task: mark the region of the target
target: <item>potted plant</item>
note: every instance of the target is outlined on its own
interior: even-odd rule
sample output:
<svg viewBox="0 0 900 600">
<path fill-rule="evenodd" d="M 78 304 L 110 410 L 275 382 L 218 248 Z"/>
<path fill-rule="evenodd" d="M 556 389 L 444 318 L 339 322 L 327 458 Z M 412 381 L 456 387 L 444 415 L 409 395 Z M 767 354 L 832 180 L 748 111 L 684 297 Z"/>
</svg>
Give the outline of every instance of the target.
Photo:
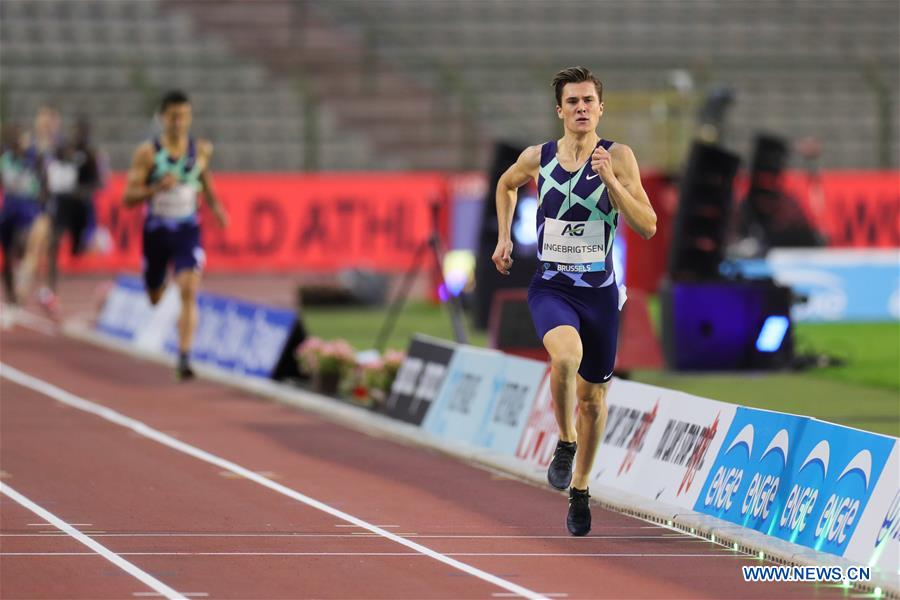
<svg viewBox="0 0 900 600">
<path fill-rule="evenodd" d="M 311 376 L 313 389 L 321 393 L 334 396 L 338 394 L 342 380 L 351 373 L 356 365 L 356 358 L 355 351 L 346 340 L 340 339 L 326 341 L 316 337 L 310 337 L 297 348 L 297 356 L 302 370 Z"/>
<path fill-rule="evenodd" d="M 389 350 L 382 356 L 359 364 L 357 368 L 357 382 L 353 390 L 353 400 L 370 408 L 378 408 L 384 405 L 388 397 L 394 380 L 405 357 L 405 352 Z"/>
</svg>

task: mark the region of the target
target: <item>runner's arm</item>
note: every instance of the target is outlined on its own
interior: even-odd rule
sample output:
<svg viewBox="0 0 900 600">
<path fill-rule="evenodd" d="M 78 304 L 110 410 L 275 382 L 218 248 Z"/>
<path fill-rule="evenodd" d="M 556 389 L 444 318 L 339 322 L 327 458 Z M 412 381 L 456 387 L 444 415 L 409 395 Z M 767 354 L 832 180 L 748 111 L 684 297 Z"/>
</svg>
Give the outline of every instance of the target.
<svg viewBox="0 0 900 600">
<path fill-rule="evenodd" d="M 629 146 L 616 143 L 611 149 L 610 153 L 613 159 L 613 169 L 615 176 L 603 181 L 607 186 L 612 204 L 623 216 L 627 224 L 644 239 L 650 239 L 656 232 L 657 216 L 641 183 L 639 168 L 634 154 Z"/>
<path fill-rule="evenodd" d="M 496 191 L 496 204 L 499 228 L 498 233 L 498 239 L 502 241 L 509 241 L 512 222 L 517 201 L 517 190 L 530 180 L 536 178 L 540 165 L 540 146 L 532 146 L 525 149 L 514 164 L 509 167 L 499 178 Z"/>
<path fill-rule="evenodd" d="M 162 189 L 160 183 L 149 186 L 146 182 L 154 163 L 153 148 L 149 143 L 143 143 L 134 152 L 131 165 L 127 174 L 126 188 L 124 193 L 123 202 L 128 207 L 136 206 L 148 200 Z"/>
<path fill-rule="evenodd" d="M 200 154 L 206 158 L 206 165 L 200 176 L 200 180 L 202 187 L 205 200 L 219 223 L 223 227 L 227 227 L 228 223 L 228 217 L 214 189 L 209 165 L 213 152 L 213 146 L 211 142 L 205 140 L 200 143 Z"/>
<path fill-rule="evenodd" d="M 540 165 L 540 146 L 531 146 L 522 152 L 517 161 L 502 174 L 498 181 L 496 192 L 496 205 L 498 220 L 498 243 L 491 258 L 500 274 L 508 275 L 513 262 L 512 255 L 513 245 L 510 237 L 512 221 L 517 201 L 517 190 L 537 175 Z"/>
</svg>

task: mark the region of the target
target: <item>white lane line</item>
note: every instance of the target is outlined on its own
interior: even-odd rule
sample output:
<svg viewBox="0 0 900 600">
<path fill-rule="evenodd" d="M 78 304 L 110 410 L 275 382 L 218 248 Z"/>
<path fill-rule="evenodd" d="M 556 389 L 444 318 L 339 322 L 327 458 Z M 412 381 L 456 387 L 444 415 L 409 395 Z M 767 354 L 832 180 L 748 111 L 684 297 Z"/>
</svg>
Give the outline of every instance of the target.
<svg viewBox="0 0 900 600">
<path fill-rule="evenodd" d="M 497 598 L 515 598 L 520 597 L 514 594 L 498 592 L 499 593 L 492 593 L 492 597 Z M 566 593 L 543 593 L 543 595 L 549 598 L 567 598 L 570 596 Z"/>
<path fill-rule="evenodd" d="M 26 508 L 94 551 L 91 555 L 98 554 L 128 573 L 149 587 L 170 600 L 180 600 L 184 597 L 176 591 L 92 539 L 48 511 L 33 502 L 12 488 L 6 483 L 0 482 L 0 494 L 4 494 L 22 506 Z"/>
<path fill-rule="evenodd" d="M 140 597 L 160 597 L 161 595 L 155 592 L 134 592 L 131 596 Z M 208 593 L 198 592 L 190 592 L 182 594 L 186 597 L 207 597 L 210 595 Z"/>
<path fill-rule="evenodd" d="M 399 536 L 260 475 L 244 467 L 169 436 L 141 422 L 123 415 L 109 408 L 87 400 L 0 362 L 0 376 L 73 407 L 98 416 L 173 449 L 242 476 L 272 490 L 348 523 L 353 524 L 470 575 L 508 591 L 535 600 L 543 600 L 543 596 L 531 590 L 503 579 Z"/>
<path fill-rule="evenodd" d="M 577 553 L 500 553 L 454 552 L 444 554 L 444 556 L 479 557 L 596 557 L 627 558 L 695 558 L 699 557 L 712 558 L 747 558 L 746 554 L 737 556 L 724 550 L 720 553 Z M 120 552 L 120 556 L 224 556 L 228 557 L 239 556 L 310 556 L 323 557 L 327 556 L 344 557 L 376 556 L 385 557 L 422 557 L 427 556 L 420 552 L 255 552 L 187 552 Z M 92 553 L 82 552 L 0 552 L 0 557 L 19 556 L 92 556 Z"/>
<path fill-rule="evenodd" d="M 45 527 L 53 525 L 49 523 L 28 523 L 27 526 L 40 527 Z M 74 527 L 81 526 L 94 526 L 90 523 L 70 523 L 70 525 Z M 57 531 L 53 533 L 58 533 Z"/>
<path fill-rule="evenodd" d="M 338 528 L 350 528 L 357 527 L 356 525 L 344 524 L 336 524 L 335 527 Z M 397 525 L 374 525 L 375 527 L 386 528 L 399 528 L 399 526 Z"/>
<path fill-rule="evenodd" d="M 330 539 L 339 538 L 351 538 L 356 539 L 362 536 L 380 537 L 375 534 L 365 532 L 357 532 L 346 534 L 311 534 L 295 533 L 267 534 L 245 533 L 164 533 L 97 533 L 92 537 L 120 537 L 129 538 L 156 537 L 189 538 L 193 537 L 202 538 L 208 537 L 219 538 L 322 538 Z M 494 539 L 517 540 L 560 539 L 574 540 L 571 535 L 464 535 L 435 535 L 413 534 L 403 534 L 407 538 L 430 539 Z M 627 536 L 612 536 L 597 535 L 587 536 L 574 543 L 585 543 L 592 540 L 667 540 L 682 542 L 709 542 L 708 540 L 685 536 L 659 535 Z M 65 535 L 55 531 L 42 534 L 34 534 L 0 533 L 0 537 L 61 537 Z"/>
</svg>

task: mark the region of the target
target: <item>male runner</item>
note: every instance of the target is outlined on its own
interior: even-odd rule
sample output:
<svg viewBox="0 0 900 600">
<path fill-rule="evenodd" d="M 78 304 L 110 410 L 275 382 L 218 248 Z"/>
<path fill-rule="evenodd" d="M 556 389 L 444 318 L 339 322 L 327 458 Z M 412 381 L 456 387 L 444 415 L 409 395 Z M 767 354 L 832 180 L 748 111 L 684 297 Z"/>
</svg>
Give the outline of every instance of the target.
<svg viewBox="0 0 900 600">
<path fill-rule="evenodd" d="M 193 139 L 189 134 L 192 117 L 191 105 L 187 95 L 179 91 L 171 91 L 162 98 L 159 111 L 162 130 L 161 137 L 143 143 L 136 149 L 128 175 L 124 199 L 125 206 L 147 205 L 143 234 L 143 275 L 150 302 L 154 305 L 162 298 L 168 266 L 172 265 L 181 298 L 181 313 L 178 321 L 179 353 L 176 375 L 181 381 L 195 376 L 188 360 L 197 318 L 196 296 L 205 259 L 200 239 L 198 193 L 202 191 L 206 201 L 221 227 L 227 227 L 228 219 L 213 190 L 209 168 L 213 147 L 209 141 Z"/>
<path fill-rule="evenodd" d="M 48 248 L 55 205 L 48 168 L 59 145 L 60 114 L 54 107 L 44 104 L 36 112 L 32 131 L 20 138 L 26 147 L 20 157 L 25 162 L 19 162 L 18 166 L 37 173 L 40 184 L 40 196 L 38 205 L 17 203 L 12 221 L 20 232 L 26 230 L 24 250 L 15 275 L 15 299 L 27 303 L 39 280 L 42 276 L 46 285 L 47 274 L 40 269 Z M 56 316 L 58 303 L 44 284 L 38 291 L 37 297 L 42 307 L 52 315 Z M 10 219 L 5 221 L 6 236 L 9 234 Z M 3 166 L 10 169 L 10 163 Z"/>
<path fill-rule="evenodd" d="M 80 256 L 87 248 L 94 219 L 94 196 L 103 184 L 104 171 L 102 167 L 100 153 L 90 140 L 90 126 L 84 118 L 79 118 L 72 130 L 72 137 L 58 149 L 56 156 L 47 165 L 48 186 L 54 197 L 53 223 L 48 248 L 48 292 L 52 302 L 58 305 L 56 298 L 58 278 L 58 257 L 63 235 L 68 232 L 71 238 L 71 256 Z"/>
<path fill-rule="evenodd" d="M 590 474 L 607 418 L 606 395 L 614 367 L 619 318 L 619 296 L 611 253 L 619 213 L 642 238 L 649 239 L 656 232 L 656 215 L 641 184 L 638 165 L 630 147 L 600 138 L 595 131 L 603 113 L 602 83 L 586 68 L 576 67 L 561 70 L 553 79 L 559 119 L 563 121 L 563 138 L 527 148 L 498 181 L 496 197 L 500 236 L 492 259 L 499 272 L 508 275 L 513 262 L 510 227 L 517 199 L 517 189 L 533 178 L 537 180 L 539 199 L 537 222 L 539 267 L 529 287 L 528 300 L 535 327 L 551 359 L 551 388 L 560 439 L 548 470 L 548 482 L 557 489 L 570 488 L 567 527 L 571 535 L 587 535 L 591 526 L 588 486 Z M 579 414 L 574 419 L 576 400 Z"/>
<path fill-rule="evenodd" d="M 4 127 L 3 151 L 0 155 L 0 182 L 3 194 L 3 205 L 0 211 L 0 243 L 3 253 L 3 284 L 6 302 L 10 305 L 9 310 L 18 305 L 19 300 L 27 301 L 32 276 L 40 255 L 40 246 L 49 223 L 44 211 L 47 196 L 42 161 L 38 151 L 30 142 L 28 134 L 15 125 Z M 14 269 L 15 258 L 21 258 L 17 283 Z"/>
</svg>

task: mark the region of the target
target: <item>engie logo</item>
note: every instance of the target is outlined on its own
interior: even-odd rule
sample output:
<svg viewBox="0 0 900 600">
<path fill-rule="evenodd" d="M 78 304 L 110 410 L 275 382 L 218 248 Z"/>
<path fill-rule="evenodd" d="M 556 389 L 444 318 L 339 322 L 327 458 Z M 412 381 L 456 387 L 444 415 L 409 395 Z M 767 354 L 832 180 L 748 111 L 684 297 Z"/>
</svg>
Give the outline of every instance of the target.
<svg viewBox="0 0 900 600">
<path fill-rule="evenodd" d="M 787 501 L 785 512 L 791 505 L 792 499 L 811 497 L 806 525 L 802 530 L 790 530 L 790 521 L 780 518 L 777 536 L 832 554 L 842 555 L 863 513 L 895 442 L 892 438 L 816 421 L 809 421 L 798 446 L 796 458 L 799 463 Z"/>
<path fill-rule="evenodd" d="M 583 236 L 585 224 L 583 223 L 576 224 L 567 224 L 563 229 L 561 235 L 578 236 Z"/>
<path fill-rule="evenodd" d="M 778 513 L 777 498 L 782 487 L 788 461 L 793 455 L 792 445 L 796 446 L 796 440 L 806 419 L 798 417 L 739 408 L 708 477 L 698 497 L 695 510 L 716 516 L 744 526 L 768 532 Z"/>
<path fill-rule="evenodd" d="M 883 468 L 894 443 L 894 439 L 800 417 L 739 408 L 720 452 L 695 506 L 696 510 L 802 545 L 838 555 L 843 554 Z"/>
</svg>

